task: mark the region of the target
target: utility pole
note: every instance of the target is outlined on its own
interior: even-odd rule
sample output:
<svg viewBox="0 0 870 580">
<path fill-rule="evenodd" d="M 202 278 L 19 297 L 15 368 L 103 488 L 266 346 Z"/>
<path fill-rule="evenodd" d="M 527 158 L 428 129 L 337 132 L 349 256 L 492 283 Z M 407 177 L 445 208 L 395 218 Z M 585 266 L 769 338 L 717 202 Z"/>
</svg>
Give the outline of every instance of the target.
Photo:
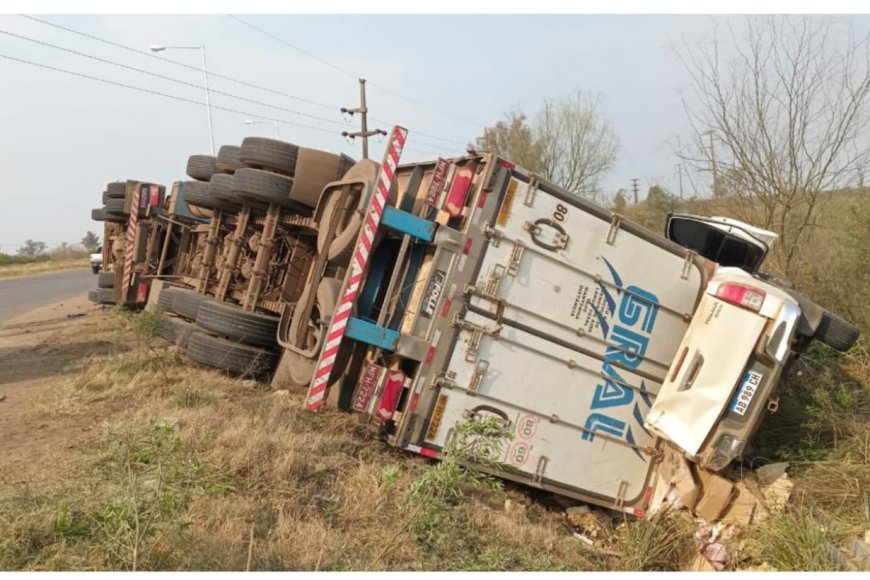
<svg viewBox="0 0 870 580">
<path fill-rule="evenodd" d="M 713 197 L 718 197 L 719 193 L 718 184 L 718 173 L 715 154 L 714 143 L 714 139 L 715 131 L 709 129 L 702 134 L 709 136 L 711 162 L 713 181 Z"/>
<path fill-rule="evenodd" d="M 340 112 L 350 114 L 351 116 L 355 113 L 360 113 L 361 117 L 361 130 L 356 132 L 349 132 L 345 131 L 341 133 L 342 136 L 352 138 L 361 137 L 363 145 L 363 159 L 368 159 L 368 137 L 379 135 L 387 136 L 386 130 L 377 129 L 369 132 L 367 124 L 367 112 L 365 88 L 365 79 L 359 79 L 360 89 L 360 106 L 352 109 L 342 107 Z"/>
<path fill-rule="evenodd" d="M 682 164 L 681 162 L 677 164 L 677 165 L 679 180 L 679 196 L 682 201 L 683 198 L 683 179 L 682 168 Z"/>
<path fill-rule="evenodd" d="M 632 183 L 632 188 L 634 201 L 634 205 L 638 205 L 638 178 L 633 178 L 631 179 Z"/>
</svg>

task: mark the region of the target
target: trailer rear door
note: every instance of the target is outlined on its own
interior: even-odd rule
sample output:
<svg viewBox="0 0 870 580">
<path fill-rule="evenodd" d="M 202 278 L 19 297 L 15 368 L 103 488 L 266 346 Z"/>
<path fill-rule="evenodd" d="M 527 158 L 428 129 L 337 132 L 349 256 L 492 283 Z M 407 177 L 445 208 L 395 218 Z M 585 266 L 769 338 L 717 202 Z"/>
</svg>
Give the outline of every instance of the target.
<svg viewBox="0 0 870 580">
<path fill-rule="evenodd" d="M 635 225 L 619 223 L 600 208 L 572 197 L 569 193 L 515 171 L 502 192 L 499 212 L 484 228 L 488 241 L 481 255 L 474 285 L 465 288 L 466 307 L 459 310 L 451 323 L 460 329 L 448 362 L 441 372 L 444 388 L 429 418 L 424 444 L 444 448 L 455 422 L 486 413 L 498 415 L 510 423 L 515 436 L 501 458 L 512 469 L 499 475 L 620 506 L 638 502 L 646 490 L 652 470 L 655 440 L 643 427 L 644 419 L 667 373 L 703 289 L 703 273 L 685 250 Z"/>
</svg>

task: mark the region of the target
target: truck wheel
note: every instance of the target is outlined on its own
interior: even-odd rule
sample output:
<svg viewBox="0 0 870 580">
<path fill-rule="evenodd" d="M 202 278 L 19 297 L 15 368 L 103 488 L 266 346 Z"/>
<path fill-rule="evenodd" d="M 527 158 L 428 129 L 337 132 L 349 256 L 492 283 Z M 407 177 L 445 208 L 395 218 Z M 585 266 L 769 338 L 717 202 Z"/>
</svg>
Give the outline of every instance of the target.
<svg viewBox="0 0 870 580">
<path fill-rule="evenodd" d="M 157 331 L 157 335 L 174 344 L 185 349 L 189 342 L 190 336 L 198 331 L 195 324 L 180 318 L 171 316 L 164 316 L 159 321 Z"/>
<path fill-rule="evenodd" d="M 115 304 L 113 297 L 114 290 L 111 288 L 97 288 L 99 289 L 88 291 L 88 299 L 92 302 L 99 304 Z"/>
<path fill-rule="evenodd" d="M 835 314 L 826 311 L 823 315 L 820 323 L 813 337 L 815 339 L 841 352 L 846 352 L 855 344 L 860 334 L 859 329 Z"/>
<path fill-rule="evenodd" d="M 186 170 L 186 174 L 193 179 L 201 181 L 208 181 L 213 174 L 217 172 L 216 159 L 214 156 L 202 155 L 191 155 L 188 160 Z"/>
<path fill-rule="evenodd" d="M 299 147 L 293 144 L 277 140 L 257 137 L 246 137 L 242 143 L 239 155 L 240 161 L 249 167 L 266 169 L 292 176 L 295 170 Z"/>
<path fill-rule="evenodd" d="M 214 299 L 206 295 L 200 294 L 188 289 L 178 289 L 174 295 L 172 303 L 172 311 L 178 315 L 193 321 L 195 320 L 200 306 L 203 303 Z"/>
<path fill-rule="evenodd" d="M 328 261 L 340 261 L 348 257 L 352 252 L 362 221 L 361 212 L 364 208 L 364 196 L 357 193 L 350 193 L 353 197 L 350 201 L 350 208 L 336 217 L 335 212 L 341 200 L 341 190 L 337 190 L 330 193 L 325 201 L 321 221 L 318 228 L 317 245 L 319 253 L 326 251 L 327 244 L 329 244 L 327 257 Z M 339 220 L 334 233 L 334 237 L 330 243 L 327 237 L 333 219 Z"/>
<path fill-rule="evenodd" d="M 124 211 L 124 199 L 117 199 L 113 198 L 111 199 L 107 199 L 104 206 L 103 211 L 108 214 L 112 214 L 120 216 L 128 215 Z"/>
<path fill-rule="evenodd" d="M 243 201 L 232 191 L 234 176 L 226 173 L 215 173 L 209 182 L 208 195 L 222 204 L 221 209 L 236 212 L 241 209 Z"/>
<path fill-rule="evenodd" d="M 103 208 L 96 208 L 92 210 L 91 215 L 92 221 L 105 221 L 115 223 L 123 223 L 125 220 L 123 216 L 118 216 L 106 213 Z"/>
<path fill-rule="evenodd" d="M 244 167 L 239 157 L 241 148 L 239 146 L 225 145 L 220 148 L 216 160 L 216 167 L 218 171 L 227 174 L 232 174 L 238 169 Z"/>
<path fill-rule="evenodd" d="M 300 207 L 290 199 L 290 191 L 293 185 L 293 178 L 258 169 L 243 168 L 236 171 L 233 177 L 232 191 L 240 198 L 254 202 L 278 205 L 287 208 Z"/>
<path fill-rule="evenodd" d="M 98 275 L 98 288 L 114 288 L 115 282 L 115 272 L 103 272 Z"/>
<path fill-rule="evenodd" d="M 265 376 L 269 374 L 277 362 L 277 353 L 247 345 L 238 344 L 228 340 L 203 333 L 195 333 L 190 336 L 187 348 L 188 357 L 201 364 L 244 376 Z"/>
<path fill-rule="evenodd" d="M 279 317 L 275 316 L 245 311 L 233 304 L 216 302 L 205 302 L 200 306 L 196 318 L 197 325 L 216 334 L 233 341 L 264 347 L 274 347 L 277 343 L 277 332 Z"/>
<path fill-rule="evenodd" d="M 161 290 L 158 297 L 157 304 L 158 308 L 166 312 L 172 312 L 173 301 L 177 291 L 176 289 L 163 287 Z"/>
<path fill-rule="evenodd" d="M 200 181 L 184 181 L 182 185 L 183 196 L 189 205 L 196 206 L 205 210 L 220 209 L 227 209 L 231 210 L 235 207 L 237 210 L 237 206 L 223 202 L 210 195 L 210 182 Z M 196 217 L 210 217 L 210 211 L 207 215 L 200 215 Z M 196 215 L 196 211 L 192 211 L 193 214 Z"/>
<path fill-rule="evenodd" d="M 118 182 L 111 182 L 107 184 L 106 189 L 104 193 L 106 198 L 119 199 L 123 199 L 126 194 L 126 181 L 120 181 Z"/>
</svg>

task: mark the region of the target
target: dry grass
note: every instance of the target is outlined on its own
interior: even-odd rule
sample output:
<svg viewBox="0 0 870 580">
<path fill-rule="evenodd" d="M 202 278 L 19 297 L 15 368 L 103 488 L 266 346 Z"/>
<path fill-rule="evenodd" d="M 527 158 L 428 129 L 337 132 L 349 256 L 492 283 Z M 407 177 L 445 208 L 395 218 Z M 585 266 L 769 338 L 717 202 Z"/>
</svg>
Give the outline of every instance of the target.
<svg viewBox="0 0 870 580">
<path fill-rule="evenodd" d="M 11 487 L 0 491 L 0 569 L 53 570 L 456 570 L 584 570 L 610 567 L 601 556 L 589 551 L 564 528 L 562 512 L 536 503 L 519 490 L 496 490 L 489 482 L 449 474 L 439 481 L 458 485 L 462 494 L 440 504 L 429 494 L 414 493 L 436 468 L 428 461 L 360 437 L 354 418 L 332 410 L 312 415 L 302 407 L 303 394 L 275 395 L 264 386 L 245 388 L 241 381 L 193 365 L 172 347 L 148 335 L 148 319 L 115 312 L 92 316 L 82 324 L 103 325 L 107 316 L 116 316 L 115 353 L 85 362 L 73 377 L 39 402 L 45 411 L 102 423 L 99 437 L 71 450 L 76 463 L 62 483 L 46 488 Z M 505 498 L 526 506 L 521 512 L 504 510 Z"/>
<path fill-rule="evenodd" d="M 0 278 L 24 276 L 40 274 L 63 270 L 83 268 L 89 267 L 89 262 L 87 257 L 79 258 L 40 261 L 24 264 L 20 264 L 0 265 Z"/>
</svg>

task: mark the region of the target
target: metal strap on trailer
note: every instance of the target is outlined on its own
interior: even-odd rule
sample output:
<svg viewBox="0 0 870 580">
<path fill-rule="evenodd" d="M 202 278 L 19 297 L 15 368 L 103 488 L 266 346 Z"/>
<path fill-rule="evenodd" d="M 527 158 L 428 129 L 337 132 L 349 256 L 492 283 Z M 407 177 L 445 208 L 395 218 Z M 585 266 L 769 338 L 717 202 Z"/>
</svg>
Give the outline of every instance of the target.
<svg viewBox="0 0 870 580">
<path fill-rule="evenodd" d="M 366 217 L 360 230 L 351 263 L 342 286 L 341 296 L 329 326 L 312 381 L 309 386 L 306 405 L 310 411 L 316 411 L 325 401 L 330 378 L 341 343 L 346 331 L 353 303 L 357 296 L 373 244 L 375 234 L 380 223 L 395 176 L 408 131 L 399 125 L 392 128 L 380 169 L 377 185 L 366 207 Z"/>
</svg>

